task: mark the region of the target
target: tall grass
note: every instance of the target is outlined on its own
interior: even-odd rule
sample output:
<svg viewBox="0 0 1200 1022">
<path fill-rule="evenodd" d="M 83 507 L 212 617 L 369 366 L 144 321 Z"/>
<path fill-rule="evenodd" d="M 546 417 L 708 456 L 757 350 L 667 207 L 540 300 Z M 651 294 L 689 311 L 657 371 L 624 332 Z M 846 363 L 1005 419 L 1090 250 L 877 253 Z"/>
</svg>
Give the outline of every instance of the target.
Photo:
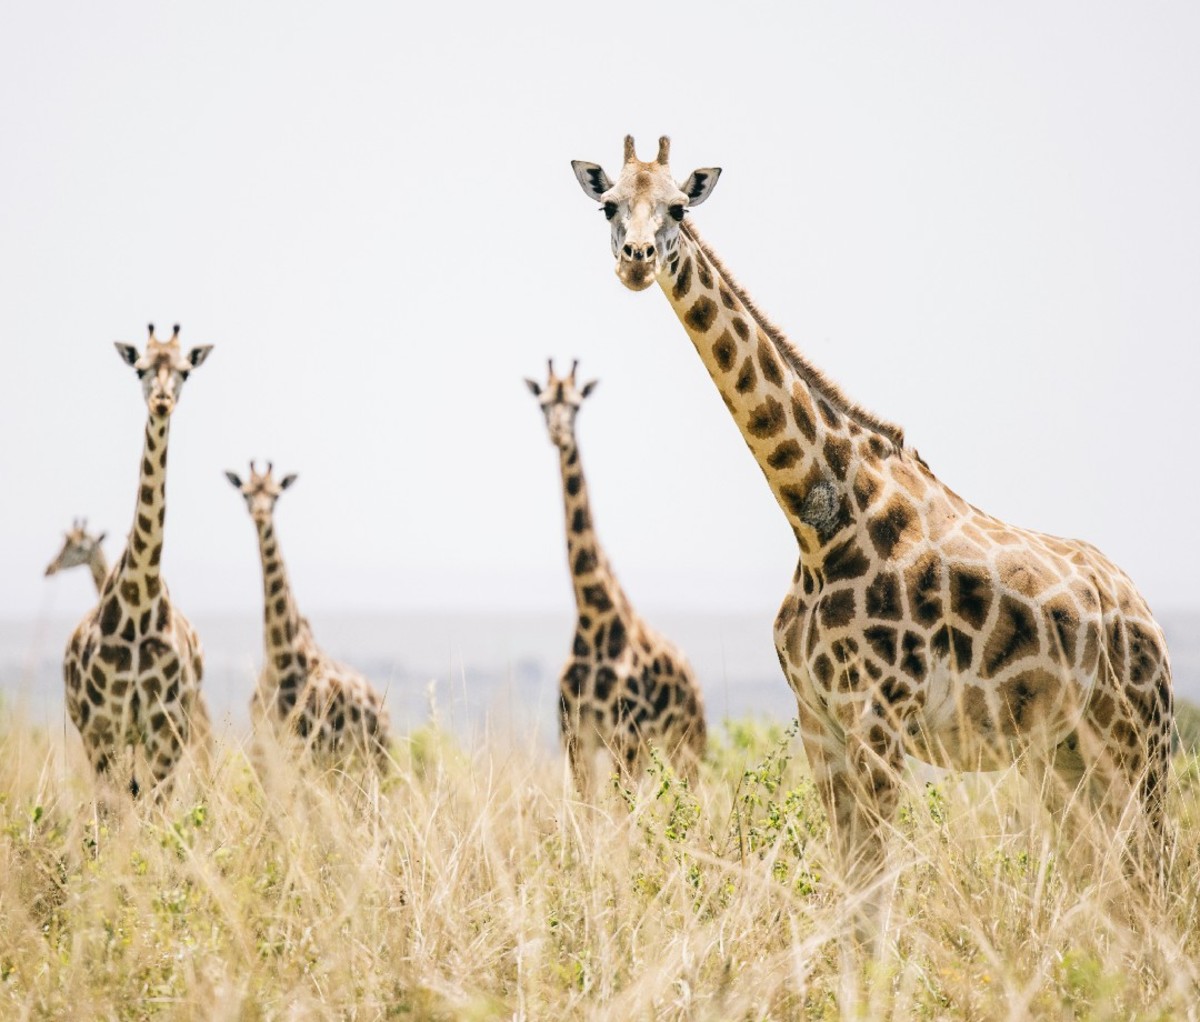
<svg viewBox="0 0 1200 1022">
<path fill-rule="evenodd" d="M 387 779 L 295 769 L 284 750 L 267 750 L 254 761 L 235 740 L 220 745 L 206 776 L 182 784 L 170 800 L 97 815 L 90 778 L 73 734 L 66 742 L 16 721 L 0 735 L 0 1018 L 363 1019 L 868 1019 L 1194 1018 L 1200 990 L 1198 763 L 1179 758 L 1169 806 L 1179 837 L 1166 898 L 1151 898 L 1124 876 L 1119 853 L 1103 835 L 1060 835 L 1020 777 L 912 779 L 889 847 L 887 941 L 876 957 L 854 944 L 854 896 L 837 871 L 824 816 L 793 737 L 779 728 L 733 722 L 719 735 L 694 790 L 681 783 L 659 760 L 637 790 L 617 790 L 592 806 L 575 799 L 560 758 L 539 749 L 494 744 L 466 749 L 431 725 L 396 744 L 397 769 Z"/>
</svg>

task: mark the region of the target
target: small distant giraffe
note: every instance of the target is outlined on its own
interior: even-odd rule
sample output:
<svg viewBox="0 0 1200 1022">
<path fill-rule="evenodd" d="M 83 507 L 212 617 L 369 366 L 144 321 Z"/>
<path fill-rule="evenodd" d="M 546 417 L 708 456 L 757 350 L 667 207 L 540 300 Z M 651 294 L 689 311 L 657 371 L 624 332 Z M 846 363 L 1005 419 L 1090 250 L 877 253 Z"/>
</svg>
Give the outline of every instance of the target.
<svg viewBox="0 0 1200 1022">
<path fill-rule="evenodd" d="M 64 660 L 67 709 L 81 736 L 87 756 L 98 778 L 110 778 L 118 759 L 141 747 L 155 785 L 161 793 L 188 744 L 195 744 L 203 756 L 210 736 L 209 718 L 199 689 L 204 666 L 199 640 L 184 616 L 172 605 L 160 571 L 165 515 L 165 485 L 169 423 L 185 380 L 208 356 L 211 344 L 192 348 L 185 356 L 180 349 L 178 325 L 168 342 L 158 341 L 151 324 L 144 354 L 133 345 L 116 342 L 117 352 L 138 372 L 148 410 L 135 516 L 127 545 L 113 570 L 102 581 L 98 605 L 82 619 L 69 641 Z M 129 791 L 136 797 L 141 791 L 132 760 L 127 766 Z"/>
<path fill-rule="evenodd" d="M 228 480 L 244 497 L 258 535 L 264 586 L 264 666 L 250 708 L 256 725 L 265 718 L 279 731 L 292 730 L 304 740 L 316 758 L 327 763 L 365 752 L 383 773 L 389 766 L 389 715 L 383 698 L 359 672 L 328 657 L 317 645 L 306 620 L 299 615 L 275 534 L 273 512 L 278 496 L 298 478 L 292 473 L 276 481 L 270 461 L 265 472 L 259 473 L 251 462 L 249 478 L 244 482 L 232 471 L 225 473 Z"/>
<path fill-rule="evenodd" d="M 852 403 L 799 353 L 738 285 L 684 215 L 711 195 L 721 169 L 702 167 L 678 185 L 669 174 L 669 139 L 662 137 L 655 161 L 641 162 L 627 136 L 623 169 L 615 184 L 599 165 L 574 161 L 576 179 L 608 218 L 617 276 L 632 291 L 659 283 L 724 399 L 797 538 L 800 562 L 774 626 L 780 662 L 797 697 L 804 747 L 848 863 L 861 880 L 878 875 L 886 826 L 897 810 L 899 772 L 906 752 L 935 763 L 977 770 L 1019 760 L 1040 777 L 1058 775 L 1060 795 L 1081 785 L 1111 821 L 1133 800 L 1147 825 L 1133 842 L 1149 852 L 1157 871 L 1163 836 L 1163 803 L 1173 714 L 1171 674 L 1164 636 L 1130 579 L 1093 546 L 1010 526 L 970 505 L 938 480 L 897 428 Z"/>
<path fill-rule="evenodd" d="M 76 519 L 69 530 L 64 535 L 64 543 L 59 553 L 50 563 L 45 570 L 45 576 L 49 577 L 61 571 L 84 565 L 89 566 L 98 595 L 102 591 L 108 573 L 108 563 L 102 548 L 106 533 L 94 535 L 87 532 L 86 519 Z"/>
<path fill-rule="evenodd" d="M 562 736 L 578 786 L 584 794 L 595 789 L 595 759 L 602 754 L 632 778 L 642 772 L 647 744 L 659 744 L 683 775 L 694 781 L 706 747 L 706 728 L 702 698 L 689 663 L 677 649 L 648 626 L 631 606 L 611 569 L 594 530 L 585 479 L 575 435 L 575 419 L 582 402 L 596 386 L 596 381 L 576 386 L 577 360 L 566 377 L 556 376 L 551 359 L 545 386 L 527 378 L 528 387 L 539 400 L 553 444 L 559 449 L 565 505 L 568 563 L 575 591 L 577 615 L 572 652 L 560 676 L 560 721 Z"/>
</svg>

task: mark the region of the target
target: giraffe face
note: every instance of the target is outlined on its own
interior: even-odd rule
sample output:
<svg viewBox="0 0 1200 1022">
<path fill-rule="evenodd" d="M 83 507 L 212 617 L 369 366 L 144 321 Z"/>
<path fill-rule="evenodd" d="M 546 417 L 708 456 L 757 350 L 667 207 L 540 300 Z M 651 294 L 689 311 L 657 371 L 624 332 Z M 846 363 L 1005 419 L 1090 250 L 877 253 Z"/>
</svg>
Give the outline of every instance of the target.
<svg viewBox="0 0 1200 1022">
<path fill-rule="evenodd" d="M 634 291 L 644 290 L 666 270 L 678 245 L 679 226 L 688 210 L 702 203 L 712 191 L 720 174 L 720 168 L 697 169 L 681 185 L 672 180 L 668 166 L 669 138 L 661 137 L 655 162 L 644 163 L 636 158 L 632 136 L 626 136 L 624 165 L 615 185 L 600 165 L 572 160 L 573 171 L 585 194 L 601 203 L 601 210 L 610 223 L 612 251 L 616 261 L 616 274 L 625 286 Z"/>
<path fill-rule="evenodd" d="M 96 550 L 102 542 L 106 534 L 91 535 L 86 530 L 86 521 L 81 519 L 74 522 L 71 529 L 64 534 L 64 543 L 58 555 L 50 562 L 45 571 L 45 576 L 50 576 L 67 569 L 88 564 Z"/>
<path fill-rule="evenodd" d="M 250 464 L 250 475 L 246 483 L 235 473 L 227 471 L 226 476 L 230 483 L 243 495 L 252 519 L 257 523 L 266 525 L 272 518 L 275 504 L 280 494 L 296 481 L 297 475 L 292 473 L 277 481 L 273 475 L 273 464 L 268 462 L 266 473 L 258 473 L 252 460 Z"/>
<path fill-rule="evenodd" d="M 184 354 L 179 343 L 179 325 L 175 326 L 170 341 L 162 342 L 155 338 L 152 323 L 149 328 L 149 339 L 145 351 L 140 353 L 133 345 L 116 342 L 115 346 L 123 359 L 135 369 L 141 381 L 146 403 L 152 417 L 166 417 L 171 415 L 179 398 L 184 383 L 192 371 L 203 363 L 211 350 L 211 344 L 194 347 Z"/>
<path fill-rule="evenodd" d="M 552 359 L 548 365 L 548 377 L 545 386 L 527 377 L 526 384 L 538 400 L 544 414 L 551 440 L 559 449 L 564 449 L 574 443 L 574 431 L 575 417 L 585 398 L 592 392 L 598 381 L 592 380 L 580 387 L 576 383 L 577 359 L 573 364 L 569 375 L 560 377 L 555 374 Z"/>
</svg>

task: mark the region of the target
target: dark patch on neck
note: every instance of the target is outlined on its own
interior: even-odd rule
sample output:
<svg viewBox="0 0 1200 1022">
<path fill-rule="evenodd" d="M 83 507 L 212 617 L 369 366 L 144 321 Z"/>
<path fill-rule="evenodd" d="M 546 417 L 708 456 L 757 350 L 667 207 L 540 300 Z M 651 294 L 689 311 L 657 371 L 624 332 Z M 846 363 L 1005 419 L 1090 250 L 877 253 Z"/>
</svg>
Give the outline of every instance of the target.
<svg viewBox="0 0 1200 1022">
<path fill-rule="evenodd" d="M 783 407 L 774 397 L 768 395 L 762 403 L 751 411 L 745 428 L 754 436 L 760 439 L 767 439 L 779 433 L 786 426 L 786 419 Z"/>
<path fill-rule="evenodd" d="M 684 321 L 687 326 L 699 333 L 704 333 L 708 331 L 716 320 L 718 312 L 716 304 L 707 295 L 700 295 L 685 315 Z"/>
<path fill-rule="evenodd" d="M 829 480 L 819 479 L 805 491 L 793 486 L 780 487 L 780 495 L 787 509 L 798 521 L 814 529 L 823 543 L 828 540 L 842 527 L 841 502 L 837 489 Z"/>
<path fill-rule="evenodd" d="M 686 296 L 691 287 L 692 261 L 690 257 L 684 258 L 673 286 L 672 292 L 675 299 L 679 300 Z"/>
<path fill-rule="evenodd" d="M 712 352 L 718 366 L 722 371 L 727 372 L 733 367 L 737 352 L 736 343 L 729 331 L 725 329 L 713 344 Z"/>
<path fill-rule="evenodd" d="M 612 609 L 613 603 L 606 589 L 603 585 L 596 584 L 584 587 L 582 595 L 585 604 L 602 613 Z"/>
<path fill-rule="evenodd" d="M 824 458 L 830 469 L 836 478 L 842 482 L 846 479 L 852 453 L 852 447 L 850 441 L 842 437 L 830 435 L 826 440 L 824 447 Z"/>
<path fill-rule="evenodd" d="M 740 368 L 735 384 L 735 388 L 738 393 L 744 394 L 753 390 L 757 383 L 757 376 L 751 356 L 747 355 Z"/>
<path fill-rule="evenodd" d="M 789 469 L 803 458 L 803 452 L 796 440 L 785 440 L 767 457 L 767 462 L 771 468 L 778 470 Z"/>
</svg>

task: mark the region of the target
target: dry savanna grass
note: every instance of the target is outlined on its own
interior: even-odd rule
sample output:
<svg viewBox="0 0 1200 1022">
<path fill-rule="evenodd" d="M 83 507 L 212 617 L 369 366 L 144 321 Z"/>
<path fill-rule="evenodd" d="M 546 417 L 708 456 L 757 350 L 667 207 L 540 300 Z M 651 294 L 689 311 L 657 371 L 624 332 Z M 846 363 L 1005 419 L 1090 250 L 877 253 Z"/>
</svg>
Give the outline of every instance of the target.
<svg viewBox="0 0 1200 1022">
<path fill-rule="evenodd" d="M 1199 763 L 1179 757 L 1169 805 L 1178 834 L 1165 898 L 1126 876 L 1120 851 L 1103 833 L 1060 834 L 1019 776 L 912 778 L 889 847 L 887 941 L 875 957 L 854 944 L 853 903 L 831 853 L 825 820 L 793 736 L 776 726 L 733 722 L 718 737 L 694 791 L 659 764 L 636 791 L 613 790 L 595 806 L 574 798 L 559 757 L 544 749 L 486 743 L 466 750 L 432 724 L 395 745 L 396 769 L 388 779 L 293 770 L 284 750 L 267 750 L 255 761 L 236 740 L 222 743 L 204 775 L 182 784 L 170 802 L 99 814 L 78 742 L 11 721 L 0 736 L 0 1017 L 106 1019 L 862 1019 L 1193 1018 L 1200 976 Z"/>
</svg>

